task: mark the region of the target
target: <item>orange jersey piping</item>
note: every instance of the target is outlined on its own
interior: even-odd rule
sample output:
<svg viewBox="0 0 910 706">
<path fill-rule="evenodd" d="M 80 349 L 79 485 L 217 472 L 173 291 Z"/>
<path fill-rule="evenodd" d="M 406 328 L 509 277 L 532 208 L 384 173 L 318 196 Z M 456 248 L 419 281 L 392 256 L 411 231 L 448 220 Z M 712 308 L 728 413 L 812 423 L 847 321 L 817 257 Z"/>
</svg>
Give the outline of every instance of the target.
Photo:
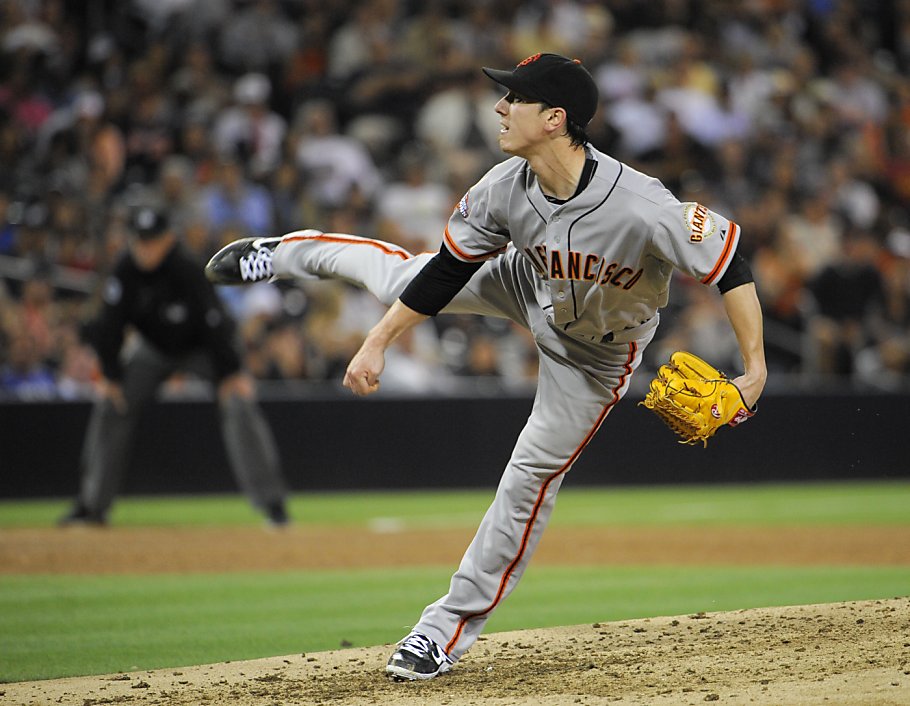
<svg viewBox="0 0 910 706">
<path fill-rule="evenodd" d="M 444 239 L 447 246 L 458 258 L 467 261 L 475 261 L 489 259 L 506 250 L 507 245 L 490 253 L 486 253 L 479 255 L 471 255 L 464 252 L 457 246 L 452 237 L 447 226 L 444 232 Z"/>
<path fill-rule="evenodd" d="M 712 270 L 706 277 L 701 280 L 701 284 L 712 284 L 717 276 L 724 268 L 735 249 L 738 238 L 738 233 L 739 229 L 736 223 L 730 221 L 730 233 L 722 252 L 717 262 Z"/>
</svg>

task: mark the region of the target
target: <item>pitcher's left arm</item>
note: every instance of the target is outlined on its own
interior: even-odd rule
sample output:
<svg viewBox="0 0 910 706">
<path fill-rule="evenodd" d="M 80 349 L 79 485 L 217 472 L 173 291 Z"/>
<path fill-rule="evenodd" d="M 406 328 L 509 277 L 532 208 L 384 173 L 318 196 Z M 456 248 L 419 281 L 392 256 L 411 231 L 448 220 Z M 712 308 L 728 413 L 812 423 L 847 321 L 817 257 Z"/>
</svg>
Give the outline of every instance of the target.
<svg viewBox="0 0 910 706">
<path fill-rule="evenodd" d="M 741 391 L 744 401 L 750 408 L 754 407 L 764 388 L 767 376 L 763 342 L 763 324 L 762 313 L 754 282 L 748 282 L 723 292 L 723 299 L 726 312 L 736 336 L 744 365 L 744 374 L 733 381 Z"/>
</svg>

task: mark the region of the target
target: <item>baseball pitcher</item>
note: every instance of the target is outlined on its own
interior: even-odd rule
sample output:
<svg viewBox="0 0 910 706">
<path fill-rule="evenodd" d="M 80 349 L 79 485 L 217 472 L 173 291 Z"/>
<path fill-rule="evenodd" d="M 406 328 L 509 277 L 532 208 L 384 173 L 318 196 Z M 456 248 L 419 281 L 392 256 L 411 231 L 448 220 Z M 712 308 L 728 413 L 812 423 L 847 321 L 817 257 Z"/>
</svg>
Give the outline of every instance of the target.
<svg viewBox="0 0 910 706">
<path fill-rule="evenodd" d="M 546 527 L 564 477 L 626 391 L 659 322 L 659 309 L 667 303 L 672 272 L 678 270 L 719 289 L 741 350 L 745 373 L 728 383 L 740 393 L 734 404 L 725 404 L 717 422 L 741 421 L 751 415 L 765 383 L 761 311 L 748 265 L 736 252 L 742 234 L 736 223 L 698 203 L 681 203 L 659 182 L 592 148 L 584 132 L 598 106 L 599 96 L 592 77 L 579 61 L 552 54 L 537 54 L 509 70 L 482 69 L 507 92 L 495 105 L 501 124 L 499 143 L 510 158 L 490 170 L 459 202 L 447 224 L 438 253 L 413 256 L 398 246 L 352 235 L 305 230 L 273 238 L 245 239 L 228 245 L 213 257 L 207 268 L 211 280 L 221 283 L 245 283 L 271 278 L 339 278 L 369 290 L 391 308 L 369 333 L 346 371 L 343 384 L 359 396 L 379 390 L 385 350 L 405 331 L 438 312 L 479 314 L 510 319 L 531 331 L 539 353 L 539 382 L 531 414 L 513 449 L 495 496 L 445 595 L 426 608 L 411 633 L 400 642 L 385 670 L 395 679 L 430 679 L 446 671 L 473 645 L 489 617 L 517 585 Z"/>
</svg>

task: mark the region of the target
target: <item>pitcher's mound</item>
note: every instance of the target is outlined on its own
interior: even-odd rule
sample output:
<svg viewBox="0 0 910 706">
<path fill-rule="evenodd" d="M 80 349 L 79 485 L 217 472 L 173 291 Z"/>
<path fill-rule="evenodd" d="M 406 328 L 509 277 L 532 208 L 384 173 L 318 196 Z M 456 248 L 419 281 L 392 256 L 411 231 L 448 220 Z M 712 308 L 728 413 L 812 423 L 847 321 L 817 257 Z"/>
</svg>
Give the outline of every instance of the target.
<svg viewBox="0 0 910 706">
<path fill-rule="evenodd" d="M 2 703 L 92 706 L 99 704 L 134 704 L 268 706 L 275 704 L 321 704 L 336 706 L 368 704 L 421 706 L 627 704 L 651 705 L 742 704 L 873 706 L 910 705 L 910 597 L 887 600 L 744 610 L 501 633 L 484 636 L 449 673 L 426 683 L 394 683 L 382 671 L 392 646 L 355 649 L 135 673 L 0 685 Z"/>
</svg>

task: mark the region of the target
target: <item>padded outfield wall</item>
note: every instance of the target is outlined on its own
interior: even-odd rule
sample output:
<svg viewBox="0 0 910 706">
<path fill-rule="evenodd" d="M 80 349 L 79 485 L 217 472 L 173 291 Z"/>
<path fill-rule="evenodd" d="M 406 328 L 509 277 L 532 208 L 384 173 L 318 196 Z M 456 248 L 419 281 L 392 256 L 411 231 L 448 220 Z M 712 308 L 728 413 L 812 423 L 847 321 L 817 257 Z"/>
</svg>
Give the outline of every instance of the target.
<svg viewBox="0 0 910 706">
<path fill-rule="evenodd" d="M 653 415 L 627 399 L 614 410 L 566 480 L 573 485 L 830 480 L 910 477 L 910 397 L 899 395 L 776 395 L 763 397 L 758 415 L 739 429 L 722 429 L 707 448 L 681 446 Z M 532 400 L 527 394 L 453 398 L 357 398 L 331 395 L 263 400 L 263 408 L 275 431 L 289 482 L 293 490 L 399 489 L 477 487 L 494 488 L 515 439 L 529 413 Z M 238 489 L 228 469 L 213 401 L 158 402 L 142 420 L 139 444 L 125 483 L 125 494 L 154 494 L 232 492 Z M 68 496 L 76 490 L 79 457 L 90 410 L 89 403 L 6 403 L 0 404 L 0 498 Z"/>
</svg>

